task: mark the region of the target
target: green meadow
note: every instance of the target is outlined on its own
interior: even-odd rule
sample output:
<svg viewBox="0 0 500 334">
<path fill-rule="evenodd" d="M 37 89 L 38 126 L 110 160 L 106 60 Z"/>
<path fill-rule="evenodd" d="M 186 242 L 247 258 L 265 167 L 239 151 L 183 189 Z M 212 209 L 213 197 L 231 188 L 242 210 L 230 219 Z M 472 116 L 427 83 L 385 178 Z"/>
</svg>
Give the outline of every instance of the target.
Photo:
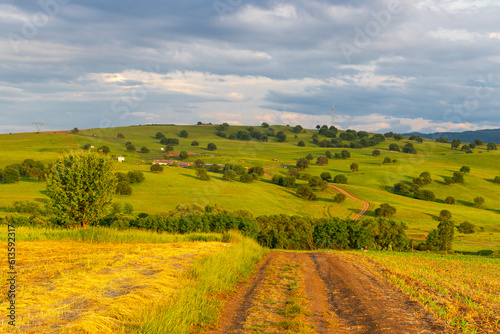
<svg viewBox="0 0 500 334">
<path fill-rule="evenodd" d="M 283 130 L 287 137 L 286 142 L 277 142 L 275 137 L 270 137 L 268 142 L 230 140 L 216 136 L 215 126 L 208 125 L 198 126 L 149 125 L 115 128 L 82 130 L 77 134 L 44 132 L 40 133 L 0 134 L 0 168 L 19 163 L 28 158 L 42 161 L 47 165 L 65 151 L 79 149 L 90 143 L 95 149 L 104 145 L 110 148 L 110 154 L 115 158 L 121 154 L 126 158 L 123 163 L 115 162 L 116 171 L 142 170 L 146 178 L 144 182 L 132 185 L 133 195 L 115 197 L 117 202 L 133 204 L 134 212 L 164 212 L 175 208 L 179 204 L 218 205 L 229 210 L 247 209 L 255 215 L 284 214 L 294 215 L 353 217 L 362 207 L 362 203 L 349 198 L 341 204 L 333 202 L 335 190 L 316 191 L 317 200 L 306 201 L 296 196 L 297 187 L 308 183 L 300 178 L 293 189 L 276 186 L 265 176 L 252 183 L 222 181 L 222 173 L 210 173 L 211 181 L 198 180 L 194 169 L 166 167 L 163 173 L 156 174 L 149 171 L 152 159 L 164 157 L 163 145 L 154 136 L 160 131 L 168 138 L 177 138 L 180 143 L 172 153 L 177 157 L 180 151 L 187 151 L 190 155 L 189 162 L 200 158 L 206 163 L 230 163 L 251 166 L 276 167 L 268 169 L 268 173 L 286 175 L 288 169 L 294 167 L 297 160 L 311 153 L 315 158 L 308 169 L 300 173 L 314 176 L 326 171 L 334 175 L 345 174 L 349 182 L 339 186 L 355 196 L 370 202 L 370 207 L 365 216 L 374 217 L 374 211 L 381 203 L 388 203 L 396 207 L 397 211 L 393 219 L 405 222 L 409 228 L 407 232 L 411 238 L 424 240 L 427 234 L 439 224 L 438 217 L 441 210 L 445 209 L 450 211 L 456 224 L 469 221 L 483 230 L 473 234 L 455 234 L 454 250 L 475 251 L 486 249 L 500 252 L 500 184 L 493 183 L 493 178 L 500 174 L 500 152 L 486 150 L 486 145 L 473 149 L 473 155 L 451 148 L 449 143 L 439 143 L 426 139 L 421 143 L 411 141 L 419 153 L 411 154 L 391 152 L 387 149 L 392 142 L 403 148 L 408 138 L 399 141 L 387 139 L 376 146 L 359 149 L 345 148 L 322 148 L 312 142 L 312 135 L 319 131 L 307 129 L 296 135 L 286 126 L 272 126 L 276 133 Z M 0 216 L 7 215 L 6 209 L 16 201 L 46 202 L 45 182 L 23 179 L 15 184 L 0 184 Z M 424 171 L 429 171 L 433 182 L 424 188 L 433 191 L 437 197 L 434 203 L 392 193 L 394 183 L 401 182 L 409 184 Z M 327 150 L 334 154 L 346 149 L 352 156 L 345 160 L 330 159 L 324 167 L 314 164 L 317 158 L 324 155 Z M 446 185 L 444 180 L 465 165 L 471 169 L 463 184 Z M 227 135 L 245 130 L 245 126 L 230 126 L 226 131 Z M 482 196 L 486 201 L 481 208 L 475 207 L 473 198 Z M 136 152 L 128 152 L 124 144 L 129 141 L 136 146 Z M 444 198 L 452 196 L 457 200 L 455 205 L 444 204 Z M 359 171 L 354 173 L 349 169 L 352 162 L 358 163 Z M 396 163 L 382 164 L 385 157 L 396 159 Z M 214 151 L 207 150 L 207 143 L 214 143 L 218 148 Z M 179 133 L 185 129 L 189 134 L 188 138 L 180 138 Z M 138 153 L 143 145 L 149 149 L 150 153 Z M 371 156 L 374 149 L 380 150 L 381 156 Z M 198 147 L 190 146 L 193 140 L 200 142 Z M 305 141 L 305 148 L 297 145 L 299 140 Z M 117 133 L 124 134 L 124 139 L 117 139 Z M 319 136 L 320 141 L 328 138 Z"/>
</svg>

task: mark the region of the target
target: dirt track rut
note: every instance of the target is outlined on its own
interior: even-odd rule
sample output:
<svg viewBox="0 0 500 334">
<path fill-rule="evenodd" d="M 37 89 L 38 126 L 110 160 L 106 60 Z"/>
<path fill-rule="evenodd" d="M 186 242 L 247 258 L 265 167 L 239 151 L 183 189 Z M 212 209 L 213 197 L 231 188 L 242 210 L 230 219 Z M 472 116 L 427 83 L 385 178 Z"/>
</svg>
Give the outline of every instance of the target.
<svg viewBox="0 0 500 334">
<path fill-rule="evenodd" d="M 253 276 L 246 282 L 238 286 L 235 293 L 228 298 L 225 310 L 218 325 L 206 333 L 364 333 L 368 334 L 435 333 L 452 333 L 419 305 L 388 283 L 374 265 L 365 259 L 352 254 L 321 252 L 271 252 L 259 265 Z M 301 312 L 291 315 L 285 312 L 291 302 Z M 297 288 L 293 290 L 289 287 L 296 283 Z"/>
</svg>

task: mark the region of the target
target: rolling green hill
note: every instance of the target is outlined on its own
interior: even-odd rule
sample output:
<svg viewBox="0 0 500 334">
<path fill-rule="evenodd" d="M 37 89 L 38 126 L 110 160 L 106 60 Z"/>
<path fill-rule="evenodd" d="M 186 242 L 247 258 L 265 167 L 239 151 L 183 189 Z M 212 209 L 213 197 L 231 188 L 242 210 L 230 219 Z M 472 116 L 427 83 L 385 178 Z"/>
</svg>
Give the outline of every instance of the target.
<svg viewBox="0 0 500 334">
<path fill-rule="evenodd" d="M 276 133 L 282 130 L 287 136 L 286 142 L 278 142 L 275 137 L 269 137 L 268 142 L 230 140 L 217 136 L 215 126 L 206 125 L 199 126 L 148 125 L 117 128 L 81 130 L 78 134 L 52 132 L 8 134 L 0 135 L 0 168 L 13 164 L 19 164 L 29 158 L 48 164 L 65 151 L 79 149 L 88 143 L 96 149 L 104 145 L 110 148 L 110 154 L 115 158 L 121 154 L 126 160 L 122 163 L 116 162 L 116 170 L 126 172 L 132 170 L 142 171 L 146 178 L 144 182 L 132 185 L 133 193 L 129 196 L 118 196 L 116 201 L 133 205 L 136 212 L 164 212 L 175 208 L 178 204 L 219 205 L 227 210 L 247 209 L 255 215 L 284 213 L 319 217 L 326 216 L 353 217 L 363 207 L 361 202 L 348 198 L 342 205 L 332 201 L 336 190 L 316 191 L 316 201 L 305 201 L 295 195 L 298 186 L 307 184 L 307 180 L 299 179 L 294 189 L 276 186 L 265 176 L 252 183 L 222 181 L 222 173 L 209 173 L 213 178 L 209 181 L 198 180 L 193 169 L 167 167 L 160 175 L 148 171 L 154 158 L 164 158 L 163 144 L 154 136 L 160 131 L 168 138 L 177 138 L 180 143 L 171 154 L 177 157 L 180 151 L 190 152 L 189 162 L 200 158 L 206 163 L 224 164 L 229 163 L 251 166 L 276 167 L 268 169 L 268 173 L 285 175 L 298 159 L 311 153 L 315 158 L 308 169 L 300 174 L 320 175 L 324 170 L 334 175 L 343 174 L 348 178 L 347 184 L 339 186 L 358 197 L 367 201 L 371 204 L 366 216 L 374 216 L 374 210 L 382 203 L 389 203 L 398 209 L 394 219 L 404 221 L 409 227 L 408 233 L 410 237 L 424 240 L 429 231 L 437 227 L 439 211 L 448 209 L 457 225 L 466 220 L 482 228 L 482 232 L 471 234 L 456 234 L 454 249 L 468 251 L 488 249 L 500 252 L 500 184 L 493 183 L 493 178 L 500 174 L 500 152 L 487 151 L 485 147 L 477 147 L 471 155 L 449 146 L 426 138 L 422 143 L 412 142 L 418 153 L 410 154 L 388 151 L 389 144 L 396 143 L 402 148 L 408 140 L 387 139 L 375 146 L 358 149 L 350 148 L 322 148 L 313 143 L 312 136 L 318 130 L 304 130 L 295 137 L 291 127 L 272 126 Z M 46 202 L 44 182 L 26 179 L 14 184 L 0 184 L 0 215 L 7 215 L 6 208 L 21 200 Z M 398 182 L 410 183 L 424 171 L 429 171 L 433 182 L 424 188 L 433 191 L 437 197 L 434 203 L 394 194 L 393 185 Z M 351 154 L 350 159 L 332 159 L 324 166 L 313 164 L 318 157 L 324 155 L 327 150 L 334 154 L 347 149 Z M 446 185 L 444 180 L 465 165 L 471 168 L 463 184 Z M 229 135 L 248 128 L 243 126 L 230 126 L 225 132 Z M 473 198 L 482 196 L 486 200 L 482 208 L 475 208 Z M 455 205 L 444 204 L 444 198 L 452 196 L 457 200 Z M 129 141 L 136 146 L 136 152 L 127 151 L 125 144 Z M 349 169 L 352 162 L 358 163 L 359 171 L 355 174 Z M 382 164 L 385 157 L 396 159 L 396 163 Z M 207 150 L 207 143 L 214 143 L 218 148 L 214 151 Z M 181 130 L 186 130 L 189 134 L 186 139 L 179 136 Z M 138 153 L 143 145 L 149 149 L 150 153 Z M 382 154 L 376 157 L 371 154 L 376 148 Z M 190 146 L 193 140 L 199 141 L 199 147 Z M 304 148 L 296 144 L 301 140 L 305 142 Z M 117 133 L 123 134 L 125 138 L 118 140 Z M 320 141 L 329 138 L 318 136 Z"/>
</svg>

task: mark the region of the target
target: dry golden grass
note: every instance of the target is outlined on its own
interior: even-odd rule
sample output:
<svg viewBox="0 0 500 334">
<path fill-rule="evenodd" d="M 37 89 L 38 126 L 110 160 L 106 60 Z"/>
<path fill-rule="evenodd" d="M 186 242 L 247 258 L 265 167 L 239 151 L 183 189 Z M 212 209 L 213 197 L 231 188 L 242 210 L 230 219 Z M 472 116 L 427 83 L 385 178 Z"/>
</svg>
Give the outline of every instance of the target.
<svg viewBox="0 0 500 334">
<path fill-rule="evenodd" d="M 217 242 L 202 242 L 159 244 L 136 243 L 132 244 L 101 243 L 95 244 L 76 242 L 46 241 L 19 242 L 17 246 L 17 280 L 16 309 L 17 315 L 15 331 L 4 318 L 0 324 L 0 332 L 19 333 L 109 333 L 124 332 L 139 325 L 144 310 L 163 303 L 174 295 L 186 283 L 187 277 L 183 274 L 194 261 L 209 254 L 217 253 L 225 244 Z M 7 274 L 2 272 L 2 290 L 7 291 Z M 6 310 L 9 301 L 4 297 L 0 304 L 0 308 Z"/>
</svg>

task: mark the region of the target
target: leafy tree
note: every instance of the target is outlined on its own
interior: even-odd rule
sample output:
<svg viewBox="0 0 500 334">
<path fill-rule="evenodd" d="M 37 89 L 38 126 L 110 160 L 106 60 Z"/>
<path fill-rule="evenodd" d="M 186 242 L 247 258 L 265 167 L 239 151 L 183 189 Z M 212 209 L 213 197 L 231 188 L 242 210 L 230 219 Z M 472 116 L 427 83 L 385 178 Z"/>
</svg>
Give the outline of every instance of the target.
<svg viewBox="0 0 500 334">
<path fill-rule="evenodd" d="M 128 144 L 126 147 L 127 151 L 135 151 L 136 149 L 136 147 L 132 144 Z"/>
<path fill-rule="evenodd" d="M 141 153 L 149 153 L 150 151 L 147 147 L 143 146 L 142 148 L 141 146 Z"/>
<path fill-rule="evenodd" d="M 259 177 L 264 175 L 265 172 L 263 167 L 259 166 L 256 166 L 251 169 L 251 173 L 254 174 L 258 175 Z"/>
<path fill-rule="evenodd" d="M 467 221 L 464 221 L 464 222 L 460 224 L 457 228 L 457 229 L 460 233 L 467 234 L 471 234 L 476 232 L 476 226 L 473 224 Z"/>
<path fill-rule="evenodd" d="M 309 164 L 309 160 L 305 158 L 301 158 L 297 161 L 296 166 L 298 170 L 303 170 L 307 168 L 308 168 Z"/>
<path fill-rule="evenodd" d="M 328 163 L 328 159 L 325 157 L 321 156 L 317 158 L 316 164 L 322 166 Z"/>
<path fill-rule="evenodd" d="M 484 142 L 480 139 L 476 138 L 474 141 L 474 143 L 476 146 L 480 146 L 484 144 Z"/>
<path fill-rule="evenodd" d="M 403 136 L 400 134 L 394 134 L 393 138 L 398 141 L 403 139 Z"/>
<path fill-rule="evenodd" d="M 217 148 L 215 144 L 214 143 L 210 143 L 207 145 L 207 149 L 210 151 L 215 151 Z"/>
<path fill-rule="evenodd" d="M 20 174 L 19 169 L 13 166 L 7 166 L 1 173 L 1 178 L 3 183 L 13 183 L 18 182 L 20 178 Z"/>
<path fill-rule="evenodd" d="M 322 179 L 318 176 L 314 176 L 309 179 L 309 186 L 315 188 L 313 187 L 318 187 L 321 183 Z"/>
<path fill-rule="evenodd" d="M 187 152 L 185 151 L 181 151 L 179 155 L 179 159 L 183 161 L 184 160 L 188 158 L 189 158 L 189 156 Z"/>
<path fill-rule="evenodd" d="M 403 153 L 416 154 L 417 152 L 413 145 L 413 143 L 407 143 L 403 148 Z"/>
<path fill-rule="evenodd" d="M 455 198 L 451 196 L 450 196 L 446 197 L 446 198 L 444 202 L 447 204 L 454 205 L 455 203 Z"/>
<path fill-rule="evenodd" d="M 342 193 L 339 193 L 334 196 L 333 201 L 336 203 L 341 203 L 345 201 L 346 199 L 346 195 Z"/>
<path fill-rule="evenodd" d="M 456 182 L 454 180 L 453 178 L 445 178 L 444 180 L 447 185 L 450 185 Z"/>
<path fill-rule="evenodd" d="M 328 172 L 322 172 L 320 176 L 322 180 L 328 181 L 332 179 L 332 177 L 330 173 Z"/>
<path fill-rule="evenodd" d="M 113 195 L 116 190 L 116 178 L 113 172 L 113 163 L 111 159 L 104 155 L 98 153 L 88 152 L 75 152 L 58 159 L 53 165 L 47 183 L 47 195 L 51 200 L 50 207 L 64 225 L 78 224 L 84 229 L 90 224 L 94 224 L 106 215 L 106 208 L 111 204 Z"/>
<path fill-rule="evenodd" d="M 124 139 L 125 137 L 122 133 L 118 133 L 117 136 L 118 139 Z"/>
<path fill-rule="evenodd" d="M 439 220 L 450 219 L 452 218 L 452 215 L 450 211 L 446 210 L 441 210 L 440 214 L 439 215 Z"/>
<path fill-rule="evenodd" d="M 197 141 L 192 141 L 191 146 L 195 146 L 193 147 L 199 146 L 199 142 Z"/>
<path fill-rule="evenodd" d="M 500 183 L 500 176 L 495 176 L 494 181 L 494 183 Z"/>
<path fill-rule="evenodd" d="M 183 138 L 187 138 L 188 136 L 188 132 L 185 130 L 181 130 L 179 136 Z"/>
<path fill-rule="evenodd" d="M 117 180 L 117 182 L 127 181 L 128 183 L 128 178 L 127 174 L 126 174 L 122 172 L 115 172 L 115 176 Z"/>
<path fill-rule="evenodd" d="M 387 203 L 384 203 L 380 205 L 380 207 L 375 210 L 375 216 L 378 217 L 382 217 L 391 218 L 396 212 L 396 208 Z"/>
<path fill-rule="evenodd" d="M 350 165 L 350 169 L 355 173 L 359 170 L 359 165 L 357 163 L 353 163 Z"/>
<path fill-rule="evenodd" d="M 123 209 L 123 213 L 126 214 L 131 215 L 133 213 L 134 209 L 132 205 L 133 204 L 131 204 L 127 202 L 126 204 L 125 202 Z"/>
<path fill-rule="evenodd" d="M 434 202 L 435 200 L 435 195 L 432 191 L 428 190 L 418 190 L 414 192 L 414 197 L 421 200 L 430 201 Z"/>
<path fill-rule="evenodd" d="M 261 125 L 262 128 L 269 128 L 269 124 L 265 122 L 264 121 Z"/>
<path fill-rule="evenodd" d="M 387 157 L 385 157 L 383 163 L 386 164 L 390 164 L 392 162 L 391 158 Z"/>
<path fill-rule="evenodd" d="M 347 182 L 347 177 L 345 175 L 339 174 L 340 175 L 336 175 L 333 180 L 333 183 L 346 184 Z"/>
<path fill-rule="evenodd" d="M 489 142 L 487 145 L 487 150 L 497 150 L 497 147 L 496 143 L 492 142 Z"/>
<path fill-rule="evenodd" d="M 438 139 L 437 137 L 435 141 L 438 142 L 443 143 L 447 143 L 448 141 L 447 137 L 439 137 Z"/>
<path fill-rule="evenodd" d="M 131 184 L 135 183 L 139 183 L 143 181 L 144 181 L 145 178 L 142 172 L 140 171 L 129 171 L 127 174 L 127 179 Z"/>
<path fill-rule="evenodd" d="M 457 139 L 453 139 L 451 143 L 451 148 L 456 149 L 460 146 L 461 142 L 461 141 Z"/>
<path fill-rule="evenodd" d="M 425 184 L 423 179 L 419 177 L 418 178 L 414 178 L 413 180 L 413 184 L 415 184 L 419 186 L 419 187 L 423 187 Z"/>
<path fill-rule="evenodd" d="M 389 150 L 394 151 L 400 152 L 400 149 L 398 144 L 393 143 L 389 145 Z"/>
<path fill-rule="evenodd" d="M 462 166 L 460 170 L 460 172 L 464 174 L 466 173 L 470 173 L 470 167 L 468 166 Z"/>
<path fill-rule="evenodd" d="M 406 184 L 399 182 L 394 185 L 394 189 L 395 193 L 402 195 L 406 195 L 410 193 L 410 187 Z"/>
<path fill-rule="evenodd" d="M 129 182 L 127 181 L 122 181 L 118 183 L 116 187 L 116 194 L 121 195 L 131 195 L 132 193 L 132 189 Z"/>
<path fill-rule="evenodd" d="M 215 164 L 213 164 L 209 166 L 208 169 L 211 172 L 217 173 L 218 172 L 220 168 L 219 165 Z"/>
<path fill-rule="evenodd" d="M 194 162 L 194 167 L 196 168 L 200 168 L 204 167 L 205 164 L 203 160 L 199 159 L 196 159 Z"/>
<path fill-rule="evenodd" d="M 235 171 L 229 169 L 224 171 L 223 179 L 227 181 L 233 181 L 235 180 L 237 175 Z"/>
<path fill-rule="evenodd" d="M 170 145 L 175 146 L 179 145 L 179 140 L 176 138 L 165 138 L 167 137 L 160 139 L 160 143 L 166 145 Z"/>
<path fill-rule="evenodd" d="M 196 171 L 196 176 L 200 178 L 202 180 L 210 180 L 210 176 L 208 174 L 206 169 L 202 167 L 203 168 L 198 168 Z"/>
<path fill-rule="evenodd" d="M 440 250 L 444 250 L 446 255 L 449 249 L 451 251 L 454 235 L 454 222 L 449 219 L 445 219 L 441 221 L 437 228 L 436 243 Z"/>
<path fill-rule="evenodd" d="M 248 173 L 243 173 L 240 177 L 240 181 L 246 183 L 250 183 L 254 181 L 254 179 L 252 175 Z"/>
<path fill-rule="evenodd" d="M 164 168 L 164 167 L 159 164 L 154 164 L 150 167 L 150 171 L 155 173 L 159 173 L 163 172 Z"/>
<path fill-rule="evenodd" d="M 162 132 L 157 132 L 155 136 L 155 139 L 159 139 L 160 140 L 166 137 L 165 136 Z"/>
<path fill-rule="evenodd" d="M 327 150 L 325 153 L 325 157 L 328 159 L 333 159 L 333 156 L 331 152 Z"/>
<path fill-rule="evenodd" d="M 464 181 L 464 177 L 462 173 L 458 172 L 454 172 L 453 175 L 453 179 L 454 183 L 463 183 Z"/>
<path fill-rule="evenodd" d="M 297 145 L 300 147 L 305 147 L 305 142 L 301 140 L 300 140 Z"/>
<path fill-rule="evenodd" d="M 286 140 L 286 136 L 283 131 L 279 131 L 276 135 L 278 143 L 279 142 L 284 142 Z"/>
<path fill-rule="evenodd" d="M 342 159 L 346 159 L 350 158 L 350 152 L 346 150 L 342 150 L 341 154 L 342 158 Z"/>
<path fill-rule="evenodd" d="M 109 147 L 105 146 L 101 146 L 103 147 L 100 147 L 96 150 L 99 152 L 106 154 L 110 153 L 110 151 Z M 128 151 L 128 147 L 127 145 L 127 149 Z M 135 146 L 134 149 L 132 150 L 135 150 Z"/>
<path fill-rule="evenodd" d="M 298 196 L 304 199 L 310 200 L 314 200 L 316 197 L 311 187 L 303 185 L 304 186 L 299 187 L 297 194 Z"/>
<path fill-rule="evenodd" d="M 91 144 L 89 143 L 88 143 L 84 145 L 83 148 L 85 150 L 89 150 L 91 148 Z"/>
<path fill-rule="evenodd" d="M 427 171 L 423 172 L 422 172 L 419 177 L 422 179 L 425 185 L 433 183 L 432 182 L 432 180 L 429 172 Z"/>
<path fill-rule="evenodd" d="M 295 125 L 297 126 L 293 127 L 291 131 L 294 133 L 300 133 L 303 129 L 301 125 Z"/>
<path fill-rule="evenodd" d="M 485 203 L 485 199 L 483 197 L 479 196 L 474 198 L 474 202 L 478 208 L 481 208 L 484 203 Z"/>
<path fill-rule="evenodd" d="M 71 132 L 72 134 L 76 134 L 79 133 L 79 129 L 76 127 L 72 129 Z"/>
<path fill-rule="evenodd" d="M 305 158 L 309 161 L 312 161 L 314 158 L 312 154 L 308 154 Z"/>
<path fill-rule="evenodd" d="M 165 147 L 165 151 L 168 153 L 174 151 L 174 149 L 173 145 L 166 145 Z"/>
<path fill-rule="evenodd" d="M 373 150 L 372 155 L 372 156 L 376 156 L 374 157 L 379 156 L 380 156 L 381 153 L 380 150 Z"/>
</svg>

